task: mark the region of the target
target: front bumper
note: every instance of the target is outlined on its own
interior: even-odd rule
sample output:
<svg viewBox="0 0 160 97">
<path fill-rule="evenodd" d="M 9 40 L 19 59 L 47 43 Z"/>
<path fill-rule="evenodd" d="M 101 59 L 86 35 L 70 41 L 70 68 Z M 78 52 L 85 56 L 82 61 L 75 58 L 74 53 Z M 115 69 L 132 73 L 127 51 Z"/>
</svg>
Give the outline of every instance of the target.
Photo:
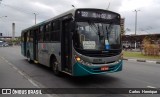
<svg viewBox="0 0 160 97">
<path fill-rule="evenodd" d="M 84 76 L 96 74 L 112 73 L 115 72 L 122 71 L 122 66 L 123 62 L 121 59 L 121 61 L 116 64 L 115 64 L 111 66 L 109 66 L 109 70 L 103 71 L 101 69 L 102 66 L 87 66 L 77 62 L 77 63 L 74 64 L 73 69 L 73 76 Z"/>
</svg>

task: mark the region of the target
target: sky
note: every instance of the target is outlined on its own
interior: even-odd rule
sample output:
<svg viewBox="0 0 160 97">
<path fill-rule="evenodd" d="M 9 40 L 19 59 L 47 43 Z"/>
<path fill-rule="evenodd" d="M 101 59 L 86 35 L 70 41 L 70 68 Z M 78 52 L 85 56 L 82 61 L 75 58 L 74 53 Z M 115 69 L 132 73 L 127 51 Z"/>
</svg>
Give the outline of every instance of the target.
<svg viewBox="0 0 160 97">
<path fill-rule="evenodd" d="M 11 36 L 12 28 L 13 21 L 16 25 L 16 36 L 20 36 L 21 30 L 22 30 L 35 24 L 35 12 L 37 15 L 37 23 L 39 23 L 53 17 L 71 9 L 73 9 L 72 5 L 73 5 L 77 8 L 92 8 L 107 9 L 115 12 L 120 13 L 122 18 L 125 18 L 125 26 L 126 34 L 130 35 L 135 33 L 135 10 L 137 10 L 137 32 L 136 34 L 152 34 L 159 33 L 160 35 L 160 11 L 159 13 L 160 7 L 160 0 L 0 0 L 1 4 L 0 5 L 0 33 L 3 33 L 3 36 Z M 3 17 L 6 16 L 8 17 Z"/>
</svg>

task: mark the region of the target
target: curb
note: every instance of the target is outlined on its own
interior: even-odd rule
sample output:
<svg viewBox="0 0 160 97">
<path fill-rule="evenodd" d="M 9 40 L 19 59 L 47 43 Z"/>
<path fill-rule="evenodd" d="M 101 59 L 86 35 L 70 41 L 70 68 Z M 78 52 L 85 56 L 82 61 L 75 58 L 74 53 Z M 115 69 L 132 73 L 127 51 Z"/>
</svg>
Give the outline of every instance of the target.
<svg viewBox="0 0 160 97">
<path fill-rule="evenodd" d="M 151 63 L 160 64 L 160 61 L 153 61 L 140 59 L 131 59 L 123 58 L 123 60 L 130 61 L 142 62 L 146 62 Z"/>
</svg>

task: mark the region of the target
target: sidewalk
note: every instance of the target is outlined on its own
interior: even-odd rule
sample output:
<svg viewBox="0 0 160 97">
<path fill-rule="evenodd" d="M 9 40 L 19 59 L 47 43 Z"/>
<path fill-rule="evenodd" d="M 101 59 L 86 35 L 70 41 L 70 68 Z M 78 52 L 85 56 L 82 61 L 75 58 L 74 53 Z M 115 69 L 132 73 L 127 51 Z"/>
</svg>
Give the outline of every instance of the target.
<svg viewBox="0 0 160 97">
<path fill-rule="evenodd" d="M 129 57 L 124 57 L 123 60 L 132 61 L 142 62 L 146 62 L 151 63 L 160 64 L 160 58 L 159 60 L 157 59 L 149 59 L 141 58 Z"/>
</svg>

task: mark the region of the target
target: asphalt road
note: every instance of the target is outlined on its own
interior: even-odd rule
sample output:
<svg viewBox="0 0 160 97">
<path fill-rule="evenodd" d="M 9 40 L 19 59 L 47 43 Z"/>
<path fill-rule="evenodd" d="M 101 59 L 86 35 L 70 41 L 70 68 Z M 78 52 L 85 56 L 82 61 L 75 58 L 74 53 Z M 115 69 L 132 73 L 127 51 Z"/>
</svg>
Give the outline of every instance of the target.
<svg viewBox="0 0 160 97">
<path fill-rule="evenodd" d="M 22 83 L 17 86 L 15 87 L 28 87 L 32 88 L 37 86 L 43 88 L 98 88 L 147 88 L 160 88 L 160 64 L 150 63 L 140 62 L 128 61 L 124 61 L 124 64 L 123 71 L 115 73 L 108 74 L 102 75 L 98 75 L 76 78 L 78 77 L 73 77 L 66 75 L 61 76 L 63 77 L 59 77 L 55 76 L 53 72 L 48 68 L 44 66 L 37 64 L 31 64 L 26 61 L 26 58 L 21 55 L 20 51 L 20 47 L 7 47 L 5 48 L 0 48 L 0 57 L 1 57 L 0 61 L 5 60 L 7 61 L 6 64 L 9 64 L 13 66 L 11 67 L 15 67 L 24 74 L 24 75 L 28 77 L 26 78 L 32 80 L 33 83 L 29 83 L 31 84 L 29 85 L 22 85 Z M 160 97 L 160 95 L 156 94 L 118 94 L 114 95 L 112 94 L 81 94 L 58 94 L 56 95 L 50 95 L 48 96 L 58 97 L 56 96 L 63 97 Z M 13 86 L 9 84 L 3 84 L 7 82 L 4 80 L 9 80 L 12 78 L 8 77 L 8 79 L 2 80 L 0 78 L 0 86 L 3 86 L 3 88 L 8 87 L 13 88 Z M 1 63 L 0 62 L 0 68 L 1 68 L 5 67 L 1 65 L 5 63 Z M 1 72 L 0 77 L 3 78 L 3 72 L 2 74 Z M 16 81 L 17 85 L 21 82 L 20 81 Z M 19 77 L 15 76 L 14 77 L 18 78 Z M 27 81 L 26 84 L 29 84 Z M 3 68 L 6 69 L 8 68 Z"/>
</svg>

